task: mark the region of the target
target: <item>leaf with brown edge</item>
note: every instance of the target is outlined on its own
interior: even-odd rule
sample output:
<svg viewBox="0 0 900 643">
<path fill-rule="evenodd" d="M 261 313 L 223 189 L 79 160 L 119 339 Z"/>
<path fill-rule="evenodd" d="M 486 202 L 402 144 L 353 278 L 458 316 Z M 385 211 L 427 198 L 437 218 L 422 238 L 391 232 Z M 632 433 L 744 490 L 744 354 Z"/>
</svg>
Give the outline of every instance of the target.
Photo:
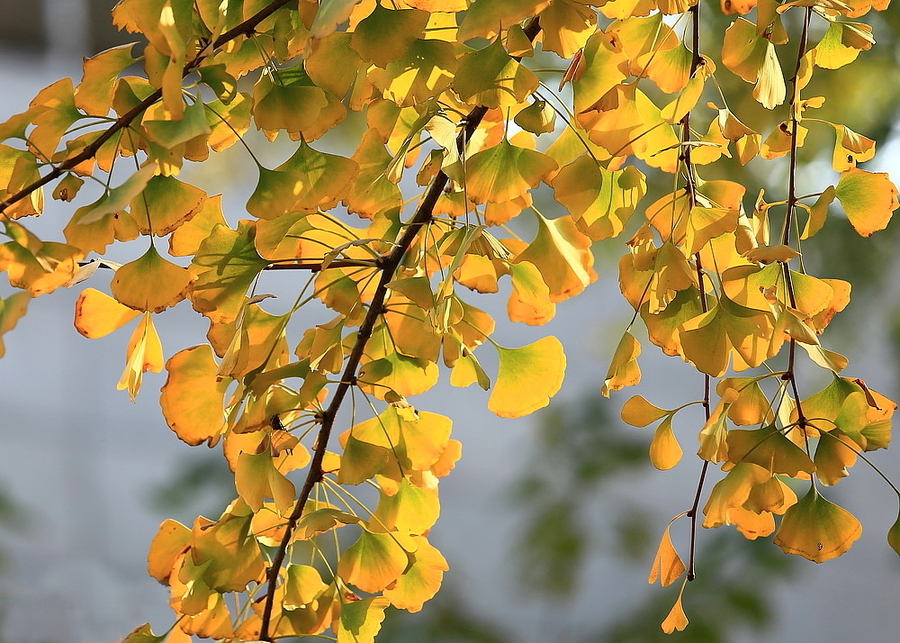
<svg viewBox="0 0 900 643">
<path fill-rule="evenodd" d="M 102 337 L 116 330 L 138 316 L 140 312 L 124 305 L 106 294 L 92 288 L 84 289 L 75 304 L 75 319 L 74 324 L 79 333 L 88 338 L 97 338 Z"/>
<path fill-rule="evenodd" d="M 160 404 L 166 423 L 181 440 L 192 446 L 196 446 L 208 440 L 215 442 L 225 426 L 223 410 L 225 392 L 230 383 L 230 378 L 222 378 L 217 375 L 218 368 L 209 345 L 205 344 L 181 350 L 166 362 L 167 378 L 161 390 Z"/>
<path fill-rule="evenodd" d="M 854 516 L 842 508 L 830 502 L 820 495 L 814 486 L 806 495 L 786 511 L 773 541 L 786 553 L 799 555 L 818 563 L 837 557 L 848 551 L 861 534 L 863 528 Z"/>
<path fill-rule="evenodd" d="M 562 384 L 566 361 L 562 345 L 556 337 L 547 336 L 529 345 L 519 348 L 509 349 L 498 346 L 499 360 L 498 374 L 488 404 L 488 409 L 500 417 L 515 418 L 527 415 L 549 404 L 550 398 L 557 393 Z"/>
<path fill-rule="evenodd" d="M 163 360 L 162 347 L 150 313 L 145 311 L 140 322 L 133 332 L 127 350 L 126 366 L 117 385 L 118 391 L 126 388 L 133 403 L 141 386 L 143 373 L 148 371 L 157 372 L 161 371 L 163 367 Z"/>
<path fill-rule="evenodd" d="M 184 299 L 191 286 L 192 276 L 188 270 L 170 262 L 161 257 L 153 245 L 139 258 L 120 267 L 111 283 L 111 292 L 118 302 L 136 310 L 151 312 L 160 312 Z"/>
<path fill-rule="evenodd" d="M 601 391 L 603 397 L 609 397 L 610 391 L 616 391 L 626 386 L 632 386 L 640 382 L 641 372 L 636 360 L 640 353 L 640 345 L 630 332 L 625 332 L 619 342 L 606 375 Z"/>
<path fill-rule="evenodd" d="M 206 200 L 206 193 L 201 189 L 170 176 L 157 176 L 150 178 L 142 192 L 133 199 L 131 205 L 131 214 L 141 233 L 145 235 L 165 236 L 189 220 L 201 210 Z"/>
<path fill-rule="evenodd" d="M 686 568 L 671 542 L 670 528 L 676 517 L 666 526 L 648 576 L 648 583 L 653 584 L 659 579 L 661 586 L 665 587 L 671 584 L 683 574 Z"/>
<path fill-rule="evenodd" d="M 874 173 L 853 168 L 842 172 L 834 193 L 853 227 L 861 236 L 867 237 L 875 232 L 886 228 L 894 210 L 900 207 L 897 197 L 897 189 L 886 173 Z"/>
<path fill-rule="evenodd" d="M 167 585 L 169 577 L 178 557 L 189 549 L 191 540 L 191 533 L 188 528 L 175 520 L 167 519 L 160 526 L 151 543 L 147 559 L 148 574 L 162 584 Z"/>
</svg>

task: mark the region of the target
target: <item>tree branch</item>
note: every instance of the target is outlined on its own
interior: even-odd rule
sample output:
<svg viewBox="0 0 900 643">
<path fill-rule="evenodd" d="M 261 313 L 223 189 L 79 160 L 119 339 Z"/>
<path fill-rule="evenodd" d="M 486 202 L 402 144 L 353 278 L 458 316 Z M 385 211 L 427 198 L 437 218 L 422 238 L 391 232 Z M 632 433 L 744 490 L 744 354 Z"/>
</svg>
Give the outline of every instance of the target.
<svg viewBox="0 0 900 643">
<path fill-rule="evenodd" d="M 86 146 L 76 155 L 68 158 L 45 175 L 0 202 L 0 215 L 10 206 L 21 200 L 48 183 L 62 176 L 65 172 L 94 157 L 102 145 L 120 131 L 128 127 L 133 121 L 162 97 L 162 89 L 157 89 L 133 108 L 120 117 L 96 139 Z M 284 5 L 288 4 L 289 0 L 276 0 L 257 13 L 232 29 L 219 36 L 211 46 L 203 49 L 190 61 L 184 65 L 182 77 L 186 76 L 200 65 L 211 54 L 206 51 L 212 52 L 239 36 L 252 33 L 258 24 Z"/>
<path fill-rule="evenodd" d="M 358 366 L 379 317 L 382 313 L 387 292 L 387 284 L 391 282 L 404 256 L 422 227 L 431 220 L 436 202 L 450 179 L 440 170 L 393 249 L 385 258 L 381 266 L 382 274 L 365 317 L 360 325 L 354 345 L 347 359 L 341 379 L 327 408 L 322 415 L 322 423 L 316 438 L 313 456 L 309 465 L 308 473 L 293 510 L 286 523 L 282 540 L 274 556 L 267 574 L 268 584 L 262 616 L 260 641 L 273 641 L 270 630 L 275 593 L 280 570 L 283 565 L 296 523 L 302 515 L 306 504 L 314 487 L 324 476 L 322 465 L 337 414 L 348 391 L 355 381 Z M 487 107 L 479 106 L 472 109 L 466 117 L 464 127 L 457 138 L 457 146 L 461 152 L 487 112 Z M 530 20 L 524 31 L 532 42 L 541 29 L 536 16 Z"/>
</svg>

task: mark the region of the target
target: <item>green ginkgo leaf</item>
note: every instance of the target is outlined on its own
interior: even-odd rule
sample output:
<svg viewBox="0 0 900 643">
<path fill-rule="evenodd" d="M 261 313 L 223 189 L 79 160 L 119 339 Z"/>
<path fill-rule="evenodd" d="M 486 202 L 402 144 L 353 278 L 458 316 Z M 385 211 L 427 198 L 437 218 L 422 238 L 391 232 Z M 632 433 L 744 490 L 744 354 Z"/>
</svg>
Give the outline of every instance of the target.
<svg viewBox="0 0 900 643">
<path fill-rule="evenodd" d="M 374 10 L 355 27 L 349 44 L 363 61 L 371 62 L 382 68 L 402 58 L 410 46 L 419 38 L 429 19 L 428 12 L 413 9 L 391 10 L 376 4 Z M 390 33 L 390 37 L 384 36 Z"/>
<path fill-rule="evenodd" d="M 799 555 L 818 563 L 837 557 L 848 551 L 861 534 L 862 528 L 857 519 L 847 511 L 825 499 L 813 486 L 806 495 L 786 511 L 773 541 L 786 553 Z"/>
<path fill-rule="evenodd" d="M 520 103 L 539 86 L 538 78 L 529 70 L 511 57 L 498 39 L 485 48 L 465 55 L 460 61 L 453 83 L 454 89 L 465 102 L 475 105 L 483 105 L 490 108 L 506 108 Z"/>
<path fill-rule="evenodd" d="M 897 189 L 887 173 L 869 172 L 853 168 L 843 172 L 835 189 L 835 196 L 840 202 L 851 224 L 860 235 L 866 237 L 886 227 L 891 218 L 893 211 L 898 208 Z"/>
</svg>

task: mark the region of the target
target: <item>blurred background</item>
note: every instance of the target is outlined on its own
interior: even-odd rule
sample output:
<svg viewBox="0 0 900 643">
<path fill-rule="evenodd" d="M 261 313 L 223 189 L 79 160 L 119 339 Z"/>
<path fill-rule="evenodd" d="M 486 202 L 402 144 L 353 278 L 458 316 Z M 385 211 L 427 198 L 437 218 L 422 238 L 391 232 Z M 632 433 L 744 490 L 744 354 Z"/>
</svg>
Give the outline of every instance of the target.
<svg viewBox="0 0 900 643">
<path fill-rule="evenodd" d="M 620 422 L 617 412 L 632 393 L 641 393 L 665 409 L 702 396 L 702 377 L 678 360 L 663 357 L 643 336 L 642 383 L 607 400 L 598 395 L 610 358 L 633 312 L 618 293 L 616 265 L 627 235 L 595 246 L 597 282 L 580 296 L 559 306 L 556 318 L 543 329 L 500 325 L 497 336 L 508 346 L 525 345 L 550 332 L 561 338 L 569 356 L 566 383 L 549 408 L 521 421 L 500 420 L 485 410 L 486 394 L 477 389 L 453 389 L 444 383 L 414 404 L 454 418 L 454 436 L 464 442 L 463 458 L 441 487 L 442 516 L 431 536 L 452 567 L 439 594 L 420 614 L 389 617 L 382 637 L 392 643 L 587 643 L 611 641 L 889 641 L 900 631 L 900 559 L 887 546 L 884 536 L 896 517 L 896 497 L 862 462 L 827 496 L 859 517 L 864 534 L 847 555 L 820 566 L 785 555 L 767 539 L 750 542 L 729 528 L 700 532 L 696 581 L 687 587 L 684 606 L 691 623 L 687 631 L 666 638 L 659 629 L 679 587 L 647 586 L 647 573 L 665 523 L 691 505 L 701 463 L 688 456 L 672 472 L 655 472 L 646 458 L 652 429 L 634 429 Z M 144 563 L 149 542 L 161 520 L 171 517 L 190 524 L 199 513 L 215 517 L 234 495 L 233 482 L 218 451 L 187 447 L 168 430 L 159 413 L 157 392 L 165 376 L 147 373 L 136 404 L 114 388 L 123 367 L 129 330 L 87 341 L 71 325 L 78 287 L 34 300 L 16 329 L 4 337 L 7 354 L 0 362 L 4 390 L 0 407 L 0 639 L 4 643 L 91 643 L 116 641 L 147 620 L 162 632 L 172 623 L 165 589 L 147 576 Z M 836 214 L 803 253 L 812 274 L 851 280 L 854 301 L 830 326 L 827 346 L 852 358 L 847 372 L 897 401 L 900 318 L 897 223 L 865 242 Z M 130 39 L 108 25 L 112 0 L 0 0 L 0 121 L 23 110 L 38 90 L 65 75 L 80 81 L 82 57 Z M 880 142 L 878 154 L 866 169 L 899 173 L 896 131 L 900 11 L 864 18 L 873 25 L 878 45 L 845 70 L 819 73 L 807 94 L 822 93 L 830 98 L 820 113 Z M 257 178 L 239 145 L 198 167 L 186 167 L 185 176 L 211 193 L 225 192 L 228 220 L 238 219 Z M 207 325 L 183 302 L 158 321 L 166 356 L 203 340 Z M 834 179 L 829 160 L 832 135 L 823 128 L 810 134 L 800 178 L 806 192 L 816 192 Z M 787 162 L 716 170 L 748 185 L 748 200 L 764 187 L 769 201 L 783 199 Z M 56 236 L 72 207 L 51 202 L 40 220 L 23 222 L 39 235 Z M 703 421 L 699 410 L 679 412 L 675 428 L 687 454 Z M 755 105 L 728 102 L 732 110 L 757 129 L 772 128 L 775 117 Z M 892 450 L 873 454 L 874 461 L 892 480 L 900 481 L 900 454 Z M 290 154 L 288 141 L 265 147 L 251 135 L 263 163 L 281 161 Z M 291 292 L 293 275 L 266 275 L 266 292 Z M 820 370 L 802 370 L 803 395 L 811 394 L 826 381 Z M 726 22 L 710 4 L 709 49 Z M 351 133 L 323 143 L 348 155 L 356 145 Z M 675 546 L 686 557 L 687 521 L 672 527 Z M 504 303 L 470 298 L 502 322 Z M 546 215 L 560 211 L 545 190 L 535 201 Z M 137 255 L 124 244 L 108 258 L 125 262 Z M 717 75 L 724 84 L 741 82 L 722 69 Z M 99 275 L 90 285 L 104 290 L 107 276 Z M 3 279 L 0 296 L 12 292 Z M 545 66 L 563 66 L 549 57 Z"/>
</svg>

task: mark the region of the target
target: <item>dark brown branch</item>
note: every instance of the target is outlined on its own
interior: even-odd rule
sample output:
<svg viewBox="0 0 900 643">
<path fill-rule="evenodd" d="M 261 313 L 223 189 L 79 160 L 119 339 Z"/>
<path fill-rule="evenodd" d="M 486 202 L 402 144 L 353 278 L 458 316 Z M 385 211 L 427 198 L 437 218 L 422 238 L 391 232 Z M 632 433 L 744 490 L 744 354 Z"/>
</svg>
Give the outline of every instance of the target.
<svg viewBox="0 0 900 643">
<path fill-rule="evenodd" d="M 280 570 L 283 565 L 294 529 L 316 484 L 322 480 L 324 473 L 322 464 L 337 415 L 346 395 L 356 378 L 358 366 L 379 317 L 382 313 L 387 292 L 387 284 L 391 282 L 403 258 L 423 226 L 431 220 L 436 202 L 448 183 L 449 177 L 442 170 L 437 175 L 391 252 L 385 258 L 382 264 L 382 274 L 365 317 L 360 325 L 354 345 L 348 357 L 341 379 L 328 406 L 322 414 L 322 423 L 317 436 L 307 475 L 293 510 L 286 523 L 282 540 L 274 555 L 267 576 L 267 590 L 261 620 L 260 641 L 273 641 L 270 629 L 275 593 Z M 464 127 L 457 138 L 457 145 L 461 152 L 488 110 L 483 105 L 472 109 L 466 117 Z M 540 30 L 539 21 L 535 16 L 526 26 L 525 31 L 530 40 L 534 40 Z"/>
<path fill-rule="evenodd" d="M 21 200 L 48 183 L 62 176 L 65 172 L 94 157 L 102 145 L 120 131 L 127 128 L 133 121 L 162 97 L 162 90 L 158 89 L 118 119 L 96 139 L 86 146 L 76 155 L 68 158 L 45 175 L 0 202 L 0 213 L 4 212 L 11 205 Z M 201 50 L 192 60 L 185 64 L 182 76 L 186 76 L 200 65 L 210 54 L 206 51 L 214 51 L 235 38 L 253 33 L 257 25 L 281 7 L 288 4 L 289 0 L 276 0 L 253 16 L 218 37 L 212 45 Z"/>
</svg>

